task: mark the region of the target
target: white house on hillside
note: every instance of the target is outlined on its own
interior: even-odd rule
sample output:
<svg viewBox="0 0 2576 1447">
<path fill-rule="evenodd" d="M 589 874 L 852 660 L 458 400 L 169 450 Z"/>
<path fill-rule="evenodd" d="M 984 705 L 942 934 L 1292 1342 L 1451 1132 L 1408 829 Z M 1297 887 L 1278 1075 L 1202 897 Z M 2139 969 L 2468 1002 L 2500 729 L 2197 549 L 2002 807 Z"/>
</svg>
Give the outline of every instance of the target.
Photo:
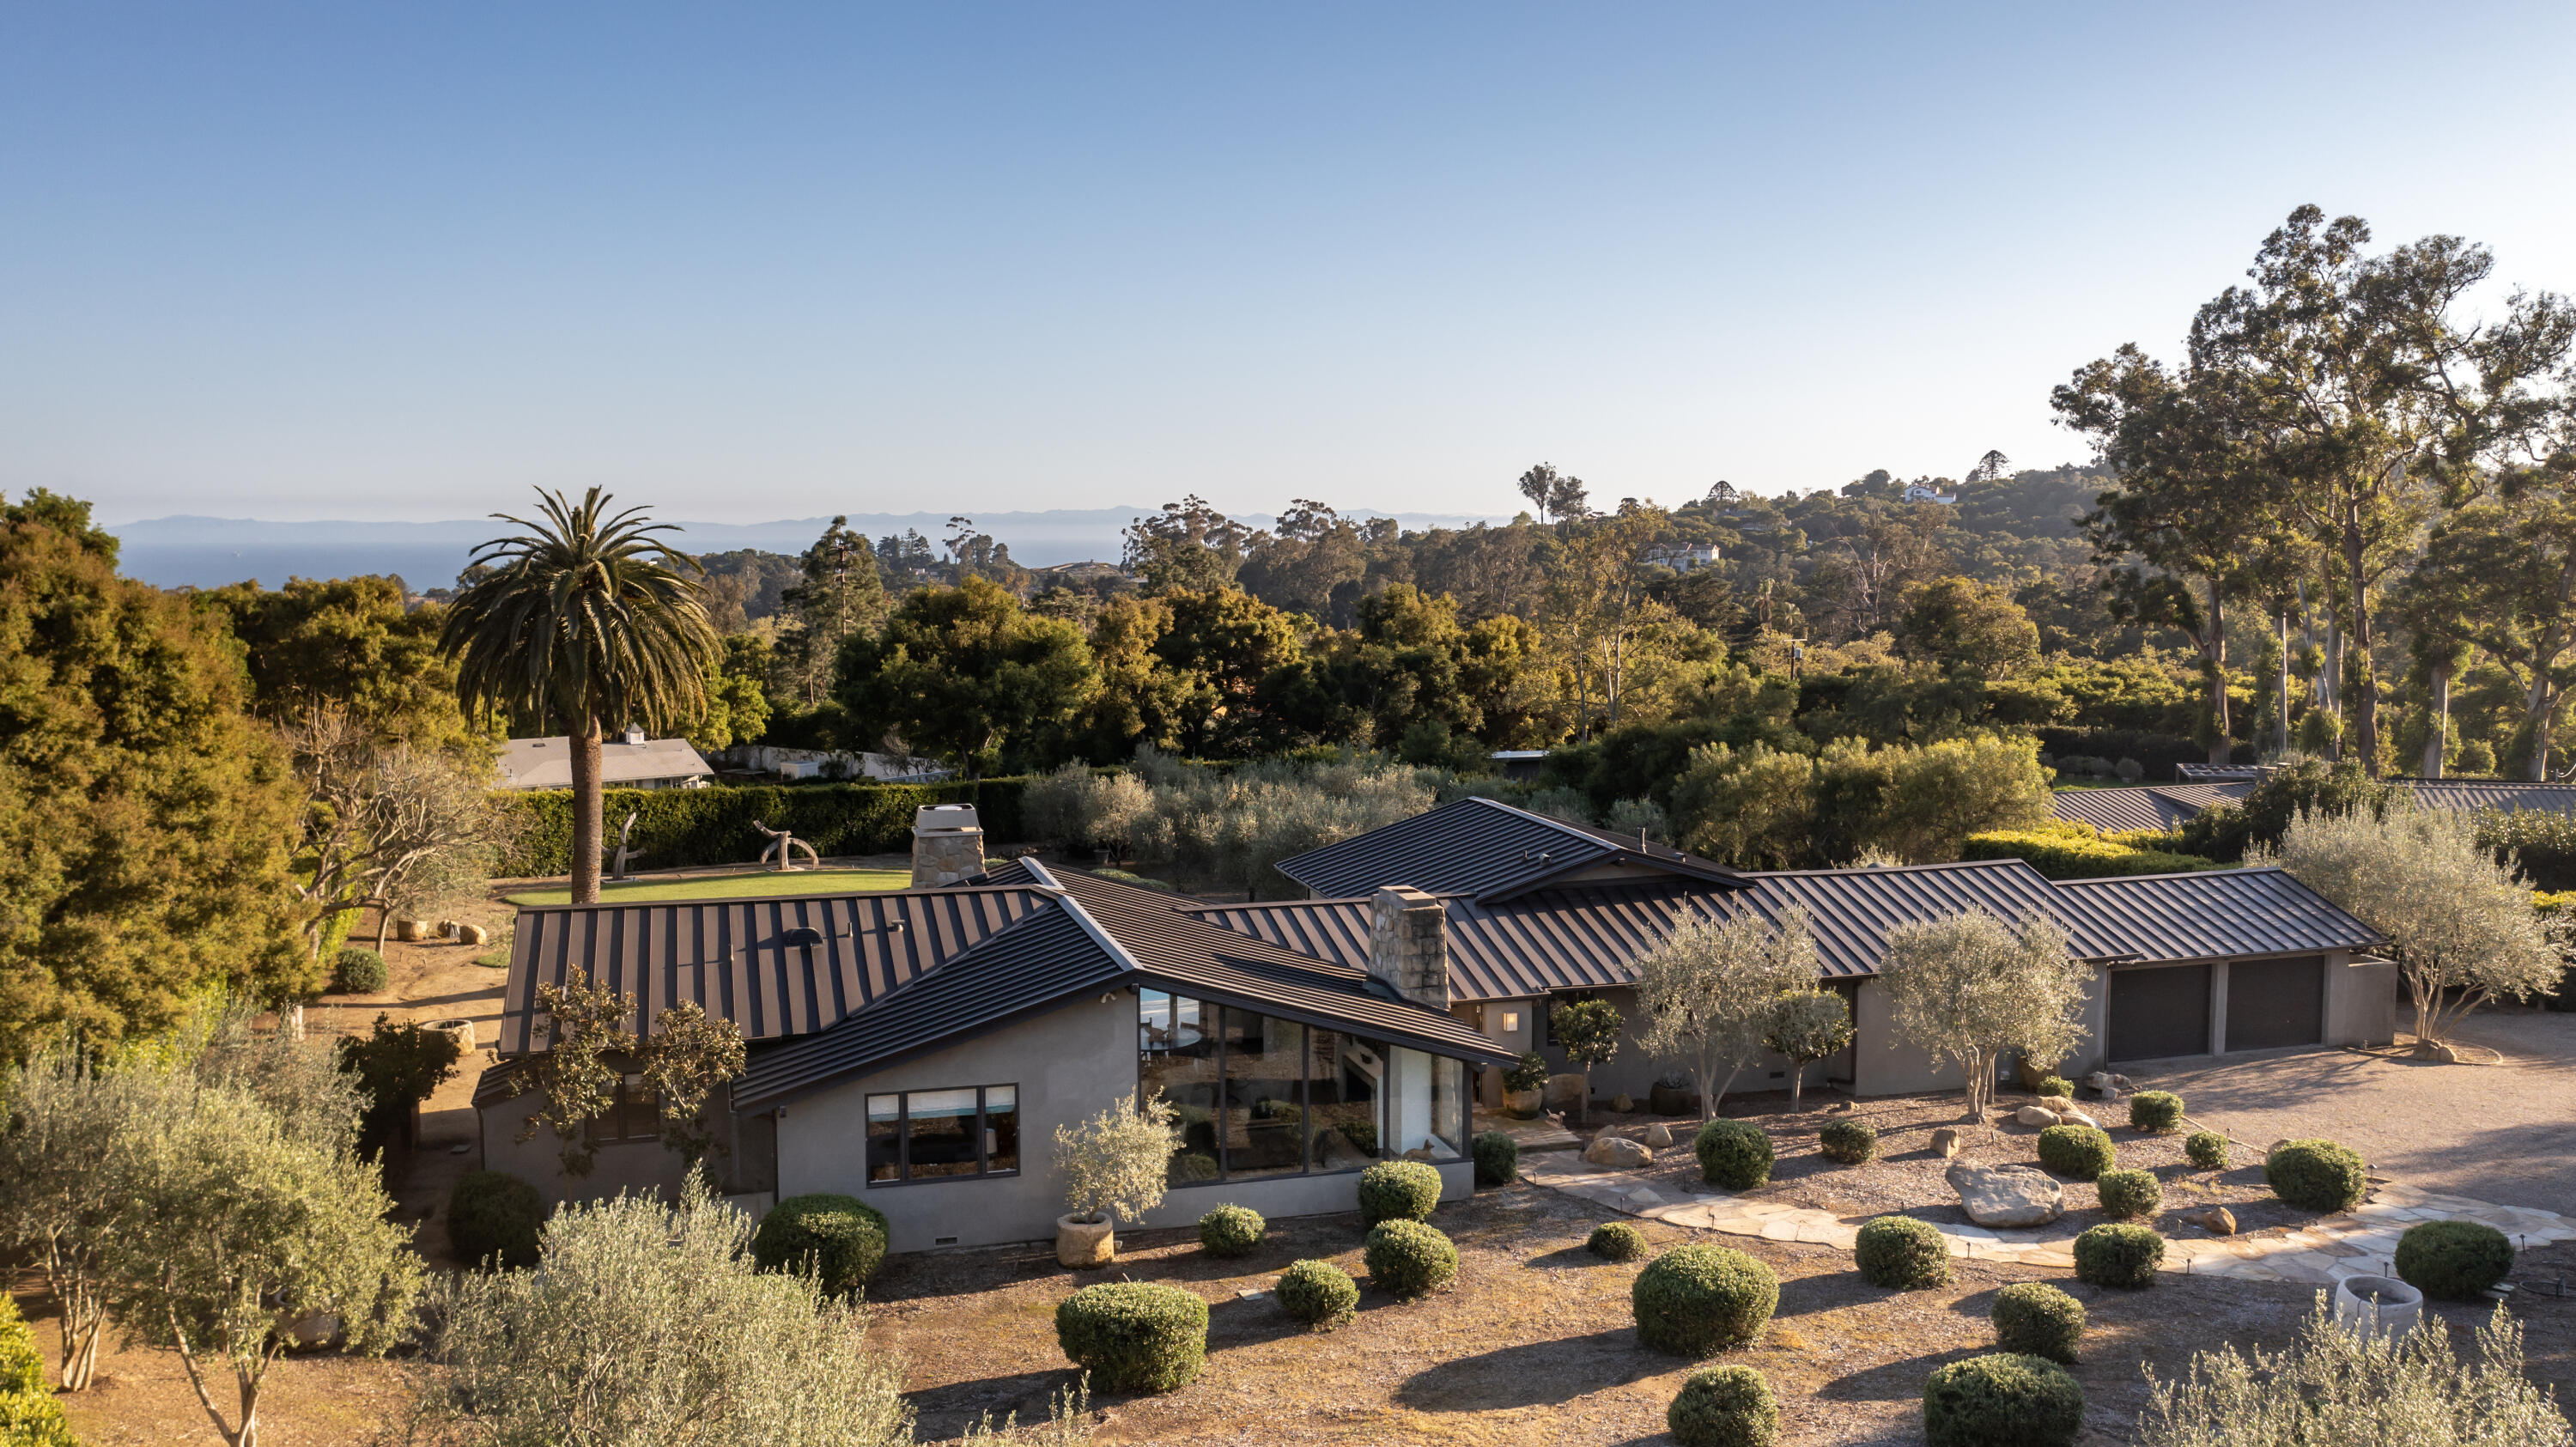
<svg viewBox="0 0 2576 1447">
<path fill-rule="evenodd" d="M 619 739 L 604 740 L 601 749 L 602 782 L 608 788 L 647 789 L 703 787 L 715 772 L 686 739 L 647 739 L 641 730 L 631 728 Z M 567 736 L 509 740 L 503 747 L 497 764 L 502 788 L 527 790 L 572 788 L 571 741 Z"/>
</svg>

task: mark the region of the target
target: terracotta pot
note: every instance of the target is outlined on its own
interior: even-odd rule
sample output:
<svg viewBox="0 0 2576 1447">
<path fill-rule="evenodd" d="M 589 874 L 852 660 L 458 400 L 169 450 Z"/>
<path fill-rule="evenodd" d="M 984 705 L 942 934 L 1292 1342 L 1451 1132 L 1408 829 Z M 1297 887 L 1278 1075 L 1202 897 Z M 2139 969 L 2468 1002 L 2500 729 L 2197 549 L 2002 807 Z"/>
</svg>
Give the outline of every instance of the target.
<svg viewBox="0 0 2576 1447">
<path fill-rule="evenodd" d="M 1057 1217 L 1056 1253 L 1060 1264 L 1069 1268 L 1082 1269 L 1106 1266 L 1114 1260 L 1116 1247 L 1113 1218 L 1105 1217 L 1096 1221 L 1086 1221 L 1073 1214 Z"/>
<path fill-rule="evenodd" d="M 1503 1109 L 1507 1114 L 1520 1119 L 1534 1119 L 1542 1112 L 1545 1092 L 1537 1087 L 1528 1090 L 1508 1091 L 1503 1092 Z"/>
</svg>

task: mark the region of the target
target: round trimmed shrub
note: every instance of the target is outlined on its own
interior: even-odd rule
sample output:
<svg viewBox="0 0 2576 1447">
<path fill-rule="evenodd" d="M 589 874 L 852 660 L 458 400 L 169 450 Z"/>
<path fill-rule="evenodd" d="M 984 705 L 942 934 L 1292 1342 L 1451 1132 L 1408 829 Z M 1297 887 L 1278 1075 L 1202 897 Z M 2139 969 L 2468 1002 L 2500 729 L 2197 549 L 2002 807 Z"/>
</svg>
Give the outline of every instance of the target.
<svg viewBox="0 0 2576 1447">
<path fill-rule="evenodd" d="M 1694 1140 L 1694 1149 L 1705 1180 L 1734 1191 L 1748 1190 L 1766 1182 L 1774 1161 L 1774 1151 L 1766 1131 L 1745 1121 L 1720 1119 L 1702 1124 Z"/>
<path fill-rule="evenodd" d="M 2229 1146 L 2227 1138 L 2219 1132 L 2200 1129 L 2186 1138 L 2185 1146 L 2186 1156 L 2193 1165 L 2206 1169 L 2223 1170 L 2229 1165 Z"/>
<path fill-rule="evenodd" d="M 333 957 L 330 984 L 331 993 L 344 994 L 381 992 L 387 988 L 389 981 L 388 967 L 383 957 L 372 949 L 351 945 L 342 947 Z"/>
<path fill-rule="evenodd" d="M 849 1195 L 816 1193 L 787 1198 L 763 1215 L 751 1238 L 751 1253 L 757 1266 L 766 1271 L 803 1271 L 811 1260 L 827 1295 L 845 1295 L 872 1278 L 886 1254 L 889 1227 L 885 1215 Z"/>
<path fill-rule="evenodd" d="M 1475 1181 L 1478 1186 L 1499 1186 L 1517 1178 L 1518 1146 L 1511 1136 L 1501 1131 L 1488 1131 L 1475 1136 L 1470 1144 L 1475 1170 Z"/>
<path fill-rule="evenodd" d="M 2072 1084 L 2063 1078 L 2055 1075 L 2048 1075 L 2041 1080 L 2035 1093 L 2042 1096 L 2051 1096 L 2072 1099 L 2074 1092 Z"/>
<path fill-rule="evenodd" d="M 2045 1127 L 2038 1137 L 2037 1150 L 2040 1163 L 2053 1173 L 2081 1180 L 2093 1180 L 2113 1165 L 2115 1157 L 2113 1143 L 2106 1133 L 2096 1127 L 2070 1124 Z"/>
<path fill-rule="evenodd" d="M 1779 1406 L 1762 1374 L 1747 1365 L 1726 1365 L 1699 1369 L 1689 1375 L 1667 1412 L 1667 1429 L 1679 1447 L 1769 1447 L 1778 1439 Z"/>
<path fill-rule="evenodd" d="M 1328 1261 L 1300 1260 L 1282 1272 L 1275 1286 L 1276 1299 L 1287 1315 L 1318 1330 L 1329 1331 L 1354 1319 L 1360 1289 L 1348 1274 Z"/>
<path fill-rule="evenodd" d="M 1641 1343 L 1652 1349 L 1691 1358 L 1705 1358 L 1721 1348 L 1746 1342 L 1758 1335 L 1778 1306 L 1778 1279 L 1767 1266 L 1740 1251 L 1704 1244 L 1689 1244 L 1668 1251 L 1641 1270 L 1632 1287 L 1632 1307 Z"/>
<path fill-rule="evenodd" d="M 1362 1256 L 1375 1286 L 1399 1298 L 1416 1298 L 1451 1282 L 1457 1274 L 1458 1256 L 1455 1246 L 1445 1234 L 1421 1221 L 1399 1218 L 1381 1222 L 1370 1230 Z"/>
<path fill-rule="evenodd" d="M 1425 1221 L 1434 1213 L 1443 1187 L 1438 1169 L 1421 1161 L 1389 1161 L 1373 1165 L 1362 1172 L 1357 1185 L 1357 1198 L 1363 1225 L 1372 1227 L 1387 1220 Z"/>
<path fill-rule="evenodd" d="M 2172 1130 L 2182 1120 L 2186 1105 L 2180 1096 L 2166 1091 L 2145 1091 L 2132 1096 L 2129 1103 L 2129 1119 L 2132 1127 L 2145 1132 L 2160 1133 Z"/>
<path fill-rule="evenodd" d="M 2275 1195 L 2289 1204 L 2321 1212 L 2345 1211 L 2360 1202 L 2367 1189 L 2366 1165 L 2358 1153 L 2323 1138 L 2286 1141 L 2268 1153 L 2264 1166 L 2266 1182 Z"/>
<path fill-rule="evenodd" d="M 1839 1119 L 1827 1123 L 1819 1132 L 1819 1150 L 1828 1158 L 1844 1164 L 1858 1164 L 1867 1162 L 1877 1156 L 1878 1134 L 1872 1126 L 1855 1120 Z"/>
<path fill-rule="evenodd" d="M 2125 1218 L 2153 1217 L 2161 1207 L 2161 1187 L 2157 1178 L 2145 1170 L 2109 1170 L 2101 1173 L 2096 1180 L 2097 1192 L 2102 1209 L 2109 1215 Z"/>
<path fill-rule="evenodd" d="M 1927 1447 L 2071 1447 L 2081 1430 L 2085 1400 L 2079 1383 L 2060 1365 L 2035 1355 L 1996 1353 L 1951 1363 L 1930 1374 L 1924 1393 L 1924 1425 Z"/>
<path fill-rule="evenodd" d="M 2005 1286 L 1999 1291 L 1990 1312 L 1999 1347 L 2006 1352 L 2040 1357 L 2072 1365 L 2087 1319 L 2083 1305 L 2057 1287 L 2037 1282 L 2022 1282 Z"/>
<path fill-rule="evenodd" d="M 1266 1232 L 1266 1222 L 1262 1216 L 1249 1208 L 1234 1204 L 1223 1204 L 1203 1215 L 1197 1224 L 1203 1250 L 1213 1256 L 1228 1258 L 1247 1255 L 1259 1246 Z"/>
<path fill-rule="evenodd" d="M 1090 1373 L 1094 1385 L 1116 1391 L 1168 1392 L 1197 1379 L 1204 1366 L 1210 1312 L 1206 1301 L 1188 1290 L 1160 1283 L 1118 1282 L 1086 1286 L 1066 1298 L 1056 1309 L 1056 1325 L 1060 1347 L 1067 1358 Z"/>
<path fill-rule="evenodd" d="M 463 1174 L 452 1189 L 448 1207 L 447 1230 L 451 1248 L 458 1259 L 479 1266 L 491 1261 L 504 1268 L 534 1267 L 539 1257 L 539 1236 L 546 1209 L 533 1185 L 505 1172 L 481 1170 Z"/>
<path fill-rule="evenodd" d="M 1857 1233 L 1853 1256 L 1860 1272 L 1872 1285 L 1901 1290 L 1923 1289 L 1945 1285 L 1950 1279 L 1950 1255 L 1941 1232 L 1929 1223 L 1906 1216 L 1883 1216 L 1866 1223 Z"/>
<path fill-rule="evenodd" d="M 2091 1227 L 2076 1237 L 2072 1247 L 2076 1277 L 2089 1284 L 2108 1287 L 2142 1288 L 2152 1284 L 2165 1253 L 2165 1240 L 2149 1227 L 2124 1224 L 2108 1224 Z"/>
<path fill-rule="evenodd" d="M 1624 1222 L 1611 1222 L 1595 1227 L 1587 1241 L 1587 1248 L 1595 1255 L 1614 1261 L 1626 1261 L 1638 1259 L 1647 1253 L 1648 1243 L 1639 1228 Z"/>
<path fill-rule="evenodd" d="M 2468 1301 L 2476 1300 L 2510 1271 L 2515 1253 L 2510 1239 L 2501 1231 L 2485 1224 L 2456 1220 L 2420 1222 L 2404 1231 L 2394 1254 L 2394 1268 L 2399 1277 L 2429 1297 Z"/>
</svg>

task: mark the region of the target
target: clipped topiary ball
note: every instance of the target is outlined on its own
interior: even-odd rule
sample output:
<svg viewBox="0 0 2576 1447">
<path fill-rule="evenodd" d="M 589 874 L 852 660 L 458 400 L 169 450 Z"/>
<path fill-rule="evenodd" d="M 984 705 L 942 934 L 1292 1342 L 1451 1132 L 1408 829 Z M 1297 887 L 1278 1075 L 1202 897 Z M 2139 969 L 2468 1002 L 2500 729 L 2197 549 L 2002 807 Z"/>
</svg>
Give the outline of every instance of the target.
<svg viewBox="0 0 2576 1447">
<path fill-rule="evenodd" d="M 2124 1218 L 2151 1218 L 2161 1209 L 2161 1184 L 2153 1174 L 2143 1170 L 2111 1170 L 2102 1172 L 2096 1179 L 2097 1194 L 2102 1208 L 2109 1215 Z"/>
<path fill-rule="evenodd" d="M 2093 1285 L 2126 1288 L 2143 1288 L 2152 1284 L 2165 1252 L 2165 1240 L 2150 1228 L 2136 1225 L 2108 1224 L 2091 1227 L 2076 1237 L 2071 1248 L 2078 1279 Z"/>
<path fill-rule="evenodd" d="M 2276 1196 L 2292 1205 L 2321 1212 L 2341 1212 L 2360 1202 L 2367 1190 L 2367 1168 L 2360 1155 L 2327 1139 L 2302 1139 L 2283 1142 L 2269 1153 L 2265 1162 L 2265 1180 Z"/>
<path fill-rule="evenodd" d="M 1926 1447 L 2071 1447 L 2081 1430 L 2084 1408 L 2082 1388 L 2062 1366 L 2035 1355 L 1996 1353 L 1949 1364 L 1930 1374 L 1923 1399 Z"/>
<path fill-rule="evenodd" d="M 2071 1124 L 2044 1127 L 2038 1138 L 2038 1158 L 2045 1168 L 2057 1174 L 2080 1180 L 2092 1180 L 2113 1165 L 2115 1157 L 2113 1144 L 2107 1134 L 2096 1127 Z"/>
<path fill-rule="evenodd" d="M 2186 1106 L 2180 1096 L 2166 1091 L 2145 1091 L 2132 1096 L 2129 1103 L 2129 1117 L 2132 1127 L 2142 1131 L 2159 1133 L 2171 1130 L 2182 1120 Z"/>
<path fill-rule="evenodd" d="M 2515 1252 L 2511 1240 L 2501 1231 L 2485 1224 L 2456 1220 L 2420 1222 L 2404 1231 L 2394 1254 L 2394 1268 L 2399 1277 L 2431 1298 L 2475 1301 L 2510 1272 Z"/>
<path fill-rule="evenodd" d="M 1867 1162 L 1876 1156 L 1878 1148 L 1877 1131 L 1868 1124 L 1854 1120 L 1838 1119 L 1828 1123 L 1819 1130 L 1819 1150 L 1828 1158 L 1844 1164 L 1858 1164 Z"/>
<path fill-rule="evenodd" d="M 1774 1151 L 1767 1133 L 1746 1121 L 1719 1119 L 1701 1125 L 1693 1144 L 1705 1180 L 1737 1192 L 1766 1183 L 1774 1161 Z"/>
<path fill-rule="evenodd" d="M 1679 1447 L 1771 1447 L 1778 1435 L 1779 1410 L 1772 1392 L 1762 1374 L 1747 1365 L 1726 1365 L 1693 1371 L 1667 1410 L 1667 1429 Z"/>
<path fill-rule="evenodd" d="M 1866 1223 L 1857 1233 L 1853 1257 L 1860 1272 L 1872 1285 L 1899 1290 L 1925 1289 L 1945 1285 L 1950 1279 L 1950 1255 L 1942 1233 L 1929 1223 L 1906 1216 L 1883 1216 Z"/>
<path fill-rule="evenodd" d="M 1208 1303 L 1190 1291 L 1161 1283 L 1115 1282 L 1083 1287 L 1059 1304 L 1055 1317 L 1060 1346 L 1067 1358 L 1090 1373 L 1093 1385 L 1116 1391 L 1168 1392 L 1195 1380 L 1204 1367 L 1209 1315 Z"/>
<path fill-rule="evenodd" d="M 1420 1221 L 1393 1218 L 1371 1228 L 1362 1254 L 1373 1284 L 1397 1298 L 1416 1298 L 1455 1280 L 1459 1254 L 1447 1235 Z"/>
<path fill-rule="evenodd" d="M 456 1258 L 475 1265 L 494 1264 L 508 1268 L 534 1267 L 539 1257 L 540 1231 L 547 1212 L 534 1186 L 505 1172 L 483 1170 L 464 1173 L 451 1190 L 446 1229 Z"/>
<path fill-rule="evenodd" d="M 1251 1209 L 1236 1204 L 1223 1204 L 1200 1217 L 1198 1228 L 1203 1250 L 1213 1256 L 1229 1258 L 1247 1255 L 1259 1246 L 1266 1232 L 1266 1223 L 1263 1217 Z"/>
<path fill-rule="evenodd" d="M 330 992 L 339 994 L 376 993 L 385 990 L 389 982 L 389 971 L 384 958 L 374 950 L 353 945 L 342 947 L 333 957 Z"/>
<path fill-rule="evenodd" d="M 1611 1222 L 1595 1227 L 1587 1241 L 1587 1248 L 1594 1254 L 1613 1261 L 1627 1261 L 1642 1258 L 1650 1248 L 1639 1228 L 1624 1222 Z"/>
<path fill-rule="evenodd" d="M 761 1270 L 798 1272 L 811 1262 L 827 1295 L 845 1295 L 871 1279 L 886 1255 L 889 1226 L 884 1214 L 848 1195 L 816 1193 L 786 1198 L 764 1214 L 751 1239 L 751 1255 Z"/>
<path fill-rule="evenodd" d="M 1437 1168 L 1421 1161 L 1390 1161 L 1373 1165 L 1362 1172 L 1357 1185 L 1357 1197 L 1363 1226 L 1373 1226 L 1387 1220 L 1425 1221 L 1433 1214 L 1442 1193 L 1442 1181 Z"/>
<path fill-rule="evenodd" d="M 1295 1319 L 1321 1331 L 1329 1331 L 1353 1319 L 1359 1297 L 1359 1288 L 1348 1274 L 1328 1261 L 1300 1260 L 1283 1271 L 1275 1285 L 1275 1296 L 1283 1310 Z"/>
<path fill-rule="evenodd" d="M 2000 1349 L 2007 1352 L 2041 1357 L 2072 1365 L 2087 1321 L 2083 1305 L 2061 1289 L 2037 1281 L 2010 1284 L 1999 1291 L 1990 1312 Z"/>
<path fill-rule="evenodd" d="M 1706 1244 L 1690 1244 L 1670 1250 L 1642 1269 L 1632 1287 L 1632 1306 L 1641 1343 L 1652 1349 L 1686 1357 L 1703 1358 L 1722 1348 L 1754 1339 L 1778 1307 L 1778 1279 L 1766 1265 L 1741 1252 Z"/>
<path fill-rule="evenodd" d="M 2185 1144 L 2186 1156 L 2193 1165 L 2204 1169 L 2223 1170 L 2229 1165 L 2229 1147 L 2227 1138 L 2217 1131 L 2199 1130 L 2187 1137 Z"/>
<path fill-rule="evenodd" d="M 1476 1135 L 1471 1142 L 1476 1184 L 1480 1186 L 1499 1186 L 1517 1178 L 1518 1146 L 1511 1136 L 1501 1131 L 1488 1131 Z"/>
<path fill-rule="evenodd" d="M 2072 1099 L 2074 1092 L 2072 1084 L 2062 1077 L 2051 1075 L 2041 1080 L 2035 1093 L 2042 1096 L 2051 1096 Z"/>
</svg>

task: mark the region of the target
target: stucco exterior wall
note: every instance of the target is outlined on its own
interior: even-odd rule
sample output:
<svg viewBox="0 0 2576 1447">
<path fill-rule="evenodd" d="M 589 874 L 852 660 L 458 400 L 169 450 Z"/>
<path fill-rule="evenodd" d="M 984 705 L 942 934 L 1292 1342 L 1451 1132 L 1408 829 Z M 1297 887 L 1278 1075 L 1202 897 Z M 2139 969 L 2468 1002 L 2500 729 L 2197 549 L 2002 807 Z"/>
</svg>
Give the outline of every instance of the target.
<svg viewBox="0 0 2576 1447">
<path fill-rule="evenodd" d="M 2379 1046 L 2393 1043 L 2397 1026 L 2399 996 L 2404 986 L 2395 962 L 2355 957 L 2348 951 L 2329 956 L 2326 971 L 2326 1044 L 2337 1046 Z"/>
<path fill-rule="evenodd" d="M 524 1142 L 515 1139 L 541 1099 L 533 1093 L 500 1101 L 478 1112 L 482 1168 L 514 1175 L 534 1186 L 549 1208 L 568 1200 L 604 1199 L 626 1192 L 660 1191 L 666 1199 L 676 1198 L 685 1174 L 681 1158 L 658 1141 L 622 1142 L 597 1146 L 591 1173 L 578 1178 L 566 1177 L 561 1166 L 562 1141 L 544 1125 Z M 765 1121 L 736 1121 L 728 1112 L 724 1089 L 717 1089 L 708 1114 L 722 1150 L 709 1157 L 708 1170 L 719 1194 L 743 1194 L 769 1190 L 771 1153 Z"/>
</svg>

